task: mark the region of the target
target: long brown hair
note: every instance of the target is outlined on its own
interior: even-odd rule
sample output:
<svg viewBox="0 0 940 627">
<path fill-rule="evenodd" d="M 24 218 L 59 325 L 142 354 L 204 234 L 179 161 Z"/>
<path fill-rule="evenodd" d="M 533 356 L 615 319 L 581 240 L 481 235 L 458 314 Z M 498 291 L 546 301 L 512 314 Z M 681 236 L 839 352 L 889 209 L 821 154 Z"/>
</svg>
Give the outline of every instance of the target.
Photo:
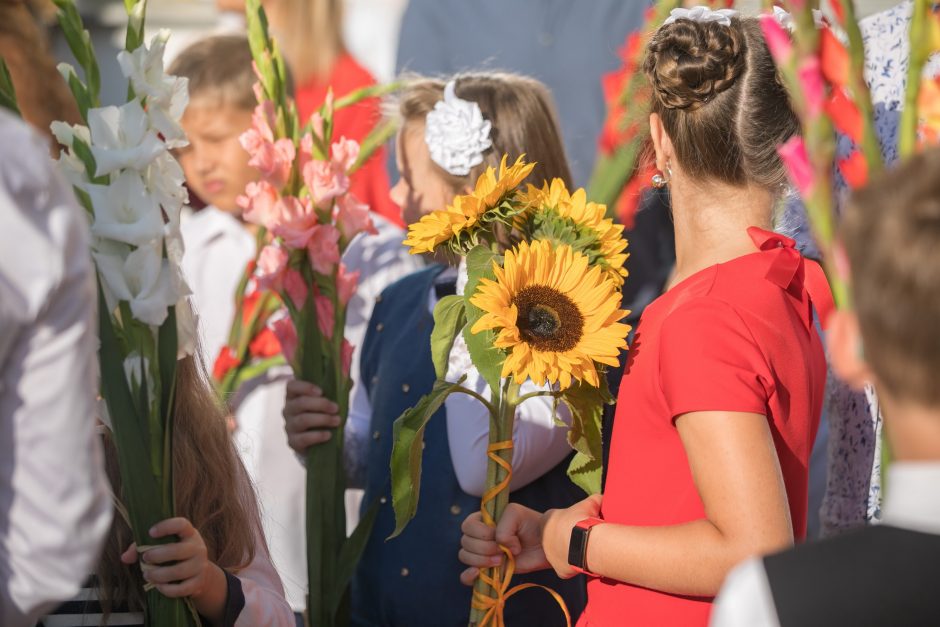
<svg viewBox="0 0 940 627">
<path fill-rule="evenodd" d="M 503 155 L 508 155 L 510 163 L 525 153 L 527 161 L 537 163 L 527 181 L 539 186 L 544 182 L 560 177 L 570 189 L 572 179 L 561 138 L 558 120 L 549 90 L 541 82 L 529 77 L 503 72 L 462 73 L 454 77 L 455 93 L 458 97 L 478 104 L 485 119 L 491 122 L 492 147 L 485 152 L 483 162 L 475 167 L 465 176 L 455 176 L 437 167 L 456 192 L 472 185 L 486 168 L 498 166 Z M 444 96 L 445 80 L 411 77 L 397 100 L 397 112 L 405 126 L 410 122 L 423 122 L 427 115 Z"/>
<path fill-rule="evenodd" d="M 238 456 L 226 426 L 226 415 L 209 385 L 207 377 L 197 358 L 188 357 L 178 362 L 173 441 L 173 463 L 174 495 L 177 513 L 190 521 L 204 539 L 209 559 L 223 569 L 236 572 L 248 565 L 253 559 L 257 550 L 266 551 L 266 547 L 257 545 L 261 527 L 260 516 L 256 497 L 246 471 Z M 117 513 L 97 570 L 100 594 L 106 610 L 125 602 L 136 612 L 144 607 L 143 580 L 139 565 L 126 566 L 119 557 L 133 541 L 131 530 L 123 516 Z M 121 495 L 122 487 L 115 446 L 107 434 L 104 439 L 106 466 L 114 494 Z"/>
<path fill-rule="evenodd" d="M 271 31 L 283 52 L 293 78 L 294 85 L 299 87 L 312 80 L 323 80 L 327 78 L 337 60 L 345 51 L 342 33 L 343 14 L 342 9 L 342 0 L 273 0 L 264 4 L 270 19 Z"/>
</svg>

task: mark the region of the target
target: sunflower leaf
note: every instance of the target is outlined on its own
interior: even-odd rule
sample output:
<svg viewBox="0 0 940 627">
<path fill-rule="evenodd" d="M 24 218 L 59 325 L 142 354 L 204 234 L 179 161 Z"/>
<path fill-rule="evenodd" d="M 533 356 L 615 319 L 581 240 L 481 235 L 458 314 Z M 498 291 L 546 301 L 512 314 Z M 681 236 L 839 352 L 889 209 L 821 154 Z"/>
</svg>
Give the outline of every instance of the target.
<svg viewBox="0 0 940 627">
<path fill-rule="evenodd" d="M 467 323 L 463 332 L 468 349 L 474 365 L 489 385 L 495 398 L 500 388 L 500 380 L 505 354 L 495 347 L 496 331 L 488 330 L 473 334 L 470 329 L 486 312 L 470 302 L 482 278 L 495 279 L 493 264 L 499 261 L 499 256 L 485 246 L 477 246 L 470 251 L 466 259 L 468 278 L 464 296 Z"/>
<path fill-rule="evenodd" d="M 445 379 L 447 372 L 449 355 L 456 335 L 466 324 L 465 302 L 463 297 L 458 295 L 449 295 L 441 299 L 434 308 L 434 328 L 431 335 L 431 353 L 437 379 Z"/>
<path fill-rule="evenodd" d="M 602 471 L 602 463 L 601 459 L 595 459 L 578 452 L 573 457 L 568 468 L 568 475 L 572 482 L 584 490 L 589 495 L 601 493 Z"/>
<path fill-rule="evenodd" d="M 467 376 L 463 376 L 455 383 L 439 380 L 434 385 L 431 392 L 421 398 L 415 406 L 407 410 L 395 421 L 393 429 L 393 445 L 390 462 L 392 499 L 396 522 L 396 528 L 388 539 L 394 538 L 401 533 L 416 513 L 420 488 L 424 431 L 428 421 L 438 410 L 450 394 L 458 390 Z"/>
<path fill-rule="evenodd" d="M 606 377 L 601 376 L 601 387 L 596 388 L 583 381 L 564 391 L 562 395 L 562 399 L 572 412 L 571 425 L 568 434 L 569 444 L 581 455 L 600 461 L 602 457 L 602 445 L 601 422 L 603 410 L 603 405 L 614 402 L 606 386 Z"/>
</svg>

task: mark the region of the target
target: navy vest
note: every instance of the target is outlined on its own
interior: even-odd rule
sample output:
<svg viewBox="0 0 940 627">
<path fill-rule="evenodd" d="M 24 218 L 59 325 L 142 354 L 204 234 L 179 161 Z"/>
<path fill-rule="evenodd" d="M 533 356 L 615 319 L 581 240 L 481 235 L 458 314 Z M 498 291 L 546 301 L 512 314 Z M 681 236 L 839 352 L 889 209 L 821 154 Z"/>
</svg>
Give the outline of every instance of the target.
<svg viewBox="0 0 940 627">
<path fill-rule="evenodd" d="M 414 273 L 387 288 L 375 306 L 363 346 L 361 362 L 361 381 L 366 385 L 373 413 L 366 471 L 367 476 L 363 510 L 378 499 L 381 509 L 354 578 L 352 596 L 353 624 L 358 626 L 433 627 L 466 626 L 469 616 L 471 588 L 462 585 L 458 578 L 464 567 L 458 560 L 462 521 L 480 506 L 480 499 L 460 490 L 449 451 L 444 407 L 433 416 L 426 429 L 418 512 L 401 535 L 391 541 L 385 541 L 394 529 L 394 514 L 391 503 L 389 470 L 394 420 L 432 388 L 435 377 L 429 346 L 434 321 L 428 309 L 429 293 L 442 267 L 438 266 Z M 510 499 L 538 510 L 570 506 L 585 495 L 566 478 L 567 459 L 544 476 L 512 494 Z M 563 615 L 546 591 L 530 589 L 516 594 L 507 603 L 505 615 L 508 625 L 564 625 Z M 514 577 L 513 584 L 528 581 L 548 585 L 563 596 L 575 620 L 587 600 L 583 576 L 560 581 L 551 570 Z"/>
<path fill-rule="evenodd" d="M 915 627 L 940 625 L 940 536 L 882 525 L 853 531 L 831 539 L 800 545 L 791 550 L 764 558 L 764 564 L 781 627 L 822 627 L 839 626 L 864 627 Z"/>
</svg>

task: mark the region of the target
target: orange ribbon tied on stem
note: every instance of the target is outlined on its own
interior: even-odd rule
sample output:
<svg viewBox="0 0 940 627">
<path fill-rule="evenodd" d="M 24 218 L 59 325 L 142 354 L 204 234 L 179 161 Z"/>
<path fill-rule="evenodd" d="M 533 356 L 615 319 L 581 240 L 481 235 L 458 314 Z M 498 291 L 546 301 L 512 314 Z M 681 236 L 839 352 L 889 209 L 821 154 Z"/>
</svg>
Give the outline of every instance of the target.
<svg viewBox="0 0 940 627">
<path fill-rule="evenodd" d="M 473 594 L 472 607 L 485 613 L 478 627 L 504 627 L 505 621 L 503 614 L 505 605 L 508 599 L 517 593 L 530 588 L 541 588 L 548 592 L 558 604 L 564 614 L 567 627 L 571 627 L 571 617 L 566 605 L 559 593 L 545 586 L 532 583 L 522 584 L 509 588 L 515 569 L 515 562 L 513 554 L 507 547 L 500 545 L 499 547 L 506 557 L 505 570 L 499 575 L 499 567 L 481 569 L 478 577 L 495 591 L 496 596 L 492 597 L 475 590 Z M 490 443 L 487 450 L 487 457 L 506 471 L 506 476 L 497 484 L 483 494 L 481 501 L 481 515 L 484 523 L 491 527 L 496 527 L 496 522 L 486 508 L 486 504 L 495 499 L 498 494 L 509 489 L 512 475 L 512 465 L 499 455 L 499 451 L 512 450 L 513 444 L 512 440 Z"/>
</svg>

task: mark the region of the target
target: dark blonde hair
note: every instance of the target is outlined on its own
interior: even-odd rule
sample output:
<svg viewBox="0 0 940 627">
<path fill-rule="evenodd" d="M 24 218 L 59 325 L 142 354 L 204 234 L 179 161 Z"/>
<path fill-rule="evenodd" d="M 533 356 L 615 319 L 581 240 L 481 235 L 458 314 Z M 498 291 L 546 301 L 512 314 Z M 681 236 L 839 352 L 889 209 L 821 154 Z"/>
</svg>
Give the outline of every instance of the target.
<svg viewBox="0 0 940 627">
<path fill-rule="evenodd" d="M 236 573 L 250 563 L 258 550 L 267 551 L 265 544 L 258 545 L 258 538 L 263 537 L 257 500 L 247 473 L 235 449 L 226 425 L 226 416 L 197 359 L 189 357 L 178 362 L 173 441 L 173 483 L 177 514 L 188 519 L 199 532 L 206 545 L 209 560 L 225 570 Z M 139 611 L 144 607 L 143 580 L 139 565 L 128 566 L 122 563 L 119 557 L 133 541 L 129 525 L 119 511 L 115 516 L 97 571 L 100 594 L 107 610 L 126 601 L 132 610 Z M 121 496 L 122 486 L 115 446 L 107 434 L 104 441 L 106 466 L 114 494 Z"/>
<path fill-rule="evenodd" d="M 940 149 L 934 148 L 881 175 L 851 197 L 842 219 L 841 236 L 850 263 L 854 306 L 857 313 L 864 343 L 865 358 L 885 390 L 899 399 L 934 406 L 940 405 L 940 387 L 937 374 L 940 370 L 940 219 Z"/>
<path fill-rule="evenodd" d="M 644 70 L 652 85 L 652 111 L 660 116 L 683 170 L 694 178 L 711 178 L 734 185 L 754 184 L 776 192 L 787 180 L 786 170 L 777 153 L 777 147 L 800 130 L 798 119 L 791 107 L 787 91 L 780 81 L 757 19 L 733 17 L 729 27 L 716 22 L 700 22 L 682 19 L 661 27 L 650 40 Z"/>
<path fill-rule="evenodd" d="M 342 0 L 275 0 L 266 7 L 270 20 L 271 31 L 281 49 L 298 86 L 313 80 L 326 80 L 337 60 L 345 51 L 342 35 L 342 25 L 343 21 Z"/>
<path fill-rule="evenodd" d="M 492 146 L 484 154 L 484 160 L 466 176 L 453 175 L 438 167 L 440 172 L 451 184 L 455 192 L 471 186 L 487 167 L 497 167 L 503 155 L 508 155 L 510 163 L 524 153 L 528 162 L 537 162 L 527 181 L 540 186 L 543 182 L 560 177 L 570 189 L 572 181 L 561 138 L 561 133 L 550 92 L 540 81 L 527 77 L 508 73 L 486 72 L 455 75 L 455 93 L 458 97 L 478 104 L 485 119 L 491 122 Z M 397 112 L 406 127 L 409 122 L 423 122 L 436 103 L 443 99 L 445 80 L 411 77 L 397 101 Z"/>
<path fill-rule="evenodd" d="M 241 35 L 219 35 L 205 38 L 189 46 L 180 53 L 169 67 L 168 74 L 187 78 L 190 100 L 208 99 L 216 101 L 221 104 L 249 111 L 253 110 L 257 103 L 253 88 L 257 79 L 253 71 L 251 50 L 247 38 Z"/>
</svg>

